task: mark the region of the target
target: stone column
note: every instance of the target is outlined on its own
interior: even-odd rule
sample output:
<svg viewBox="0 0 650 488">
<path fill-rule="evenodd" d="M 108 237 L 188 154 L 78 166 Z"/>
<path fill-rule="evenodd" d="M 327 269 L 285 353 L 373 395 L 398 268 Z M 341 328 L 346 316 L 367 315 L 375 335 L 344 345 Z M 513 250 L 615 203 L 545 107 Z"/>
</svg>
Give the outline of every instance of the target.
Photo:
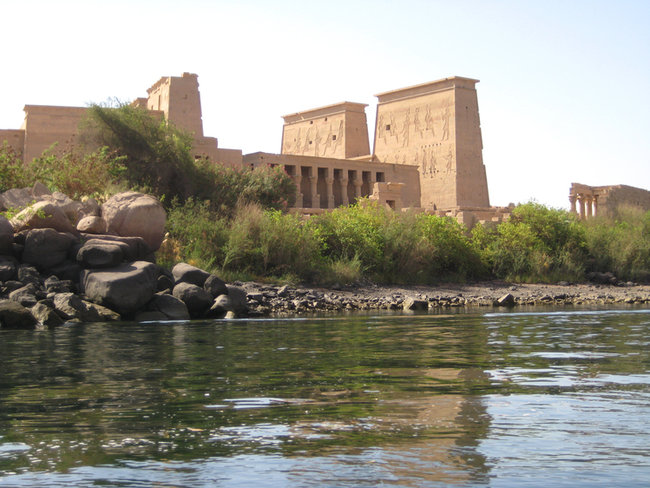
<svg viewBox="0 0 650 488">
<path fill-rule="evenodd" d="M 593 216 L 592 205 L 593 207 L 593 199 L 591 195 L 590 195 L 586 197 L 586 207 L 587 213 L 586 217 L 588 218 L 592 218 Z"/>
<path fill-rule="evenodd" d="M 571 194 L 569 195 L 570 207 L 570 212 L 574 214 L 578 213 L 577 212 L 576 205 L 577 196 L 575 194 Z"/>
<path fill-rule="evenodd" d="M 578 195 L 579 207 L 579 214 L 581 219 L 582 219 L 586 218 L 585 209 L 585 195 L 581 194 Z"/>
<path fill-rule="evenodd" d="M 594 217 L 598 216 L 599 215 L 598 210 L 598 195 L 594 195 L 593 198 L 593 211 Z"/>
<path fill-rule="evenodd" d="M 334 179 L 332 174 L 333 170 L 328 168 L 328 173 L 325 181 L 327 186 L 327 208 L 335 208 L 335 201 L 333 189 Z"/>
<path fill-rule="evenodd" d="M 295 208 L 303 208 L 303 195 L 301 191 L 301 181 L 302 183 L 301 167 L 297 165 L 296 173 L 294 176 L 294 181 L 296 185 L 296 197 Z"/>
<path fill-rule="evenodd" d="M 318 195 L 317 183 L 318 181 L 318 171 L 317 167 L 310 167 L 310 174 L 309 178 L 310 182 L 310 189 L 312 200 L 312 208 L 320 208 L 320 195 Z"/>
<path fill-rule="evenodd" d="M 348 188 L 348 183 L 347 170 L 343 170 L 341 173 L 340 183 L 341 187 L 342 205 L 345 206 L 349 205 Z"/>
<path fill-rule="evenodd" d="M 362 179 L 362 175 L 360 171 L 356 170 L 354 174 L 353 185 L 354 185 L 355 193 L 355 198 L 357 199 L 361 197 L 361 188 L 363 183 Z"/>
</svg>

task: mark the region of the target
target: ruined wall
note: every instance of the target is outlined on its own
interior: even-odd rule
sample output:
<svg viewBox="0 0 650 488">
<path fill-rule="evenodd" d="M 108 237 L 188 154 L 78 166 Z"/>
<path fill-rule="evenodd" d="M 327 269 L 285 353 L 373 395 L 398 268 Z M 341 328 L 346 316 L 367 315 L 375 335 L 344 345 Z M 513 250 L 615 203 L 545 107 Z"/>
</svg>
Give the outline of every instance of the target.
<svg viewBox="0 0 650 488">
<path fill-rule="evenodd" d="M 284 121 L 281 150 L 281 154 L 290 154 L 344 159 L 370 155 L 367 121 L 365 110 L 366 105 L 352 102 L 341 103 L 284 116 Z"/>
<path fill-rule="evenodd" d="M 577 214 L 582 218 L 585 219 L 597 216 L 602 216 L 614 218 L 618 216 L 619 210 L 626 208 L 638 209 L 645 212 L 650 210 L 650 191 L 634 187 L 623 185 L 597 186 L 591 186 L 578 183 L 572 183 L 570 190 L 569 200 L 571 205 L 570 211 Z"/>
<path fill-rule="evenodd" d="M 435 208 L 450 209 L 464 206 L 489 207 L 489 200 L 486 174 L 482 159 L 482 144 L 476 92 L 474 86 L 477 81 L 467 78 L 453 77 L 438 81 L 379 94 L 374 141 L 374 155 L 379 161 L 397 164 L 416 164 L 419 168 L 422 199 L 421 204 L 424 208 Z"/>
<path fill-rule="evenodd" d="M 38 157 L 47 149 L 55 143 L 58 143 L 55 152 L 59 153 L 70 149 L 75 143 L 78 126 L 86 112 L 87 108 L 32 105 L 25 105 L 25 118 L 22 128 L 25 132 L 23 160 L 29 162 Z"/>
</svg>

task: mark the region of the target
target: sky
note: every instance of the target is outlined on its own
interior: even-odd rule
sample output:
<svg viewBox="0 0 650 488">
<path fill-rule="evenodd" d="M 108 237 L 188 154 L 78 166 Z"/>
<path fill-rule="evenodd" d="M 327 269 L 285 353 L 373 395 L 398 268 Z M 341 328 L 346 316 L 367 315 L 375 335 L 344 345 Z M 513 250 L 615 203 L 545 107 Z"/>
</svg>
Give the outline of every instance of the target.
<svg viewBox="0 0 650 488">
<path fill-rule="evenodd" d="M 0 73 L 0 129 L 20 128 L 25 104 L 84 106 L 114 98 L 126 102 L 146 95 L 146 89 L 163 76 L 179 76 L 185 71 L 199 75 L 205 136 L 218 137 L 220 147 L 242 149 L 244 154 L 259 151 L 280 153 L 283 115 L 343 101 L 367 103 L 368 126 L 374 129 L 377 93 L 453 76 L 476 78 L 486 169 L 492 206 L 533 201 L 557 208 L 567 208 L 571 182 L 593 185 L 625 184 L 650 190 L 650 0 L 541 0 L 421 0 L 235 1 L 183 0 L 42 1 L 25 0 L 2 3 L 3 26 L 0 32 L 3 57 Z"/>
</svg>

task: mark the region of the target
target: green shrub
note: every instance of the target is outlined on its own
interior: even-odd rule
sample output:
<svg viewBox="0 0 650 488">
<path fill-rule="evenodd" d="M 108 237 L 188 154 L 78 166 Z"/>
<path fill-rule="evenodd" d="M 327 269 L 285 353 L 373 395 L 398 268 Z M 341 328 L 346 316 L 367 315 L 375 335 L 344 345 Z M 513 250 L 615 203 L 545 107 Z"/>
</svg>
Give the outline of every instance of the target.
<svg viewBox="0 0 650 488">
<path fill-rule="evenodd" d="M 228 229 L 228 240 L 224 248 L 223 269 L 240 269 L 262 276 L 279 276 L 287 274 L 293 274 L 303 279 L 311 279 L 321 267 L 321 240 L 301 219 L 299 215 L 283 213 L 277 210 L 263 210 L 259 205 L 245 204 L 238 207 Z"/>
<path fill-rule="evenodd" d="M 617 219 L 596 218 L 586 221 L 586 239 L 591 259 L 590 271 L 612 272 L 620 279 L 639 281 L 650 281 L 650 212 L 623 208 L 618 211 Z"/>
<path fill-rule="evenodd" d="M 18 153 L 4 141 L 0 149 L 0 192 L 6 191 L 13 188 L 21 188 L 33 185 L 33 177 L 22 163 L 22 159 Z"/>
<path fill-rule="evenodd" d="M 166 227 L 168 235 L 157 254 L 158 262 L 169 267 L 180 261 L 184 261 L 206 270 L 214 271 L 221 267 L 223 260 L 223 249 L 228 238 L 228 230 L 229 224 L 226 219 L 218 216 L 207 201 L 199 201 L 191 198 L 182 204 L 175 200 L 168 211 Z"/>
<path fill-rule="evenodd" d="M 544 281 L 577 280 L 583 279 L 588 259 L 584 227 L 573 214 L 563 210 L 549 208 L 536 203 L 527 203 L 516 207 L 509 220 L 499 225 L 495 232 L 491 233 L 480 227 L 475 230 L 473 240 L 480 248 L 484 262 L 490 266 L 494 277 L 517 281 Z"/>
<path fill-rule="evenodd" d="M 325 244 L 325 255 L 332 262 L 352 263 L 357 259 L 367 277 L 382 282 L 429 283 L 444 279 L 464 279 L 483 275 L 483 267 L 478 253 L 471 241 L 465 234 L 465 228 L 452 219 L 423 214 L 395 212 L 372 201 L 363 198 L 359 203 L 337 209 L 332 212 L 314 217 L 311 225 L 316 227 Z"/>
</svg>

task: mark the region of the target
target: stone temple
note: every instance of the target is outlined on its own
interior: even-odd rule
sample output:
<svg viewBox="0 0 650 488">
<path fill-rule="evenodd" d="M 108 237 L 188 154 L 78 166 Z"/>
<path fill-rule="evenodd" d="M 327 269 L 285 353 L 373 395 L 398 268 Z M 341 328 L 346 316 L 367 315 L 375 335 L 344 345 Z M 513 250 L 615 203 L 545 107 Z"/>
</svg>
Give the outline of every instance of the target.
<svg viewBox="0 0 650 488">
<path fill-rule="evenodd" d="M 436 214 L 452 216 L 470 227 L 479 221 L 498 222 L 508 215 L 511 208 L 490 207 L 486 172 L 482 157 L 482 141 L 475 78 L 453 77 L 378 94 L 374 132 L 369 138 L 365 104 L 345 101 L 284 116 L 280 154 L 259 152 L 243 155 L 241 150 L 221 148 L 216 138 L 204 136 L 198 78 L 196 74 L 184 73 L 179 77 L 164 76 L 148 89 L 146 96 L 132 102 L 194 135 L 194 156 L 208 158 L 214 163 L 235 167 L 267 165 L 282 166 L 298 185 L 294 210 L 310 215 L 354 202 L 358 197 L 368 197 L 397 210 L 409 207 Z M 24 122 L 18 130 L 0 130 L 0 143 L 7 143 L 28 162 L 57 142 L 56 151 L 65 151 L 74 145 L 85 108 L 35 105 L 26 105 Z M 622 185 L 597 187 L 573 183 L 569 198 L 572 211 L 585 218 L 601 215 L 615 215 L 617 207 L 628 206 L 650 210 L 650 191 Z"/>
</svg>

